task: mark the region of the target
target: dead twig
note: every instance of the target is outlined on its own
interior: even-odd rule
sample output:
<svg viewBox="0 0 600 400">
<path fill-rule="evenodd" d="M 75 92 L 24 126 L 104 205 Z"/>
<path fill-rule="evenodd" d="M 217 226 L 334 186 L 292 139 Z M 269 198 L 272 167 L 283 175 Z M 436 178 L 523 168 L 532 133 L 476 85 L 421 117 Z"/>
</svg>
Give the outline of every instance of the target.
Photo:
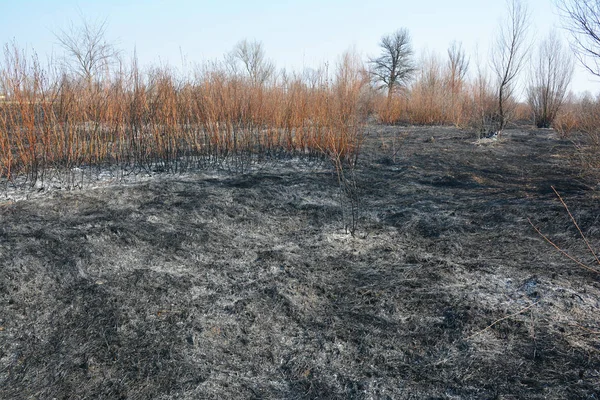
<svg viewBox="0 0 600 400">
<path fill-rule="evenodd" d="M 530 224 L 539 235 L 556 249 L 562 254 L 574 262 L 581 267 L 592 272 L 600 274 L 600 271 L 587 265 L 573 257 L 555 243 L 552 240 L 542 233 L 540 229 L 534 225 L 532 221 L 528 217 L 528 221 Z M 587 247 L 599 265 L 600 265 L 600 259 L 592 248 L 584 233 L 582 231 L 568 207 L 566 203 L 555 188 L 551 186 L 560 201 L 570 217 L 574 225 L 577 229 L 586 244 Z"/>
<path fill-rule="evenodd" d="M 599 265 L 600 265 L 600 260 L 594 250 L 593 250 L 586 237 L 583 233 L 575 219 L 569 209 L 567 205 L 562 198 L 553 185 L 551 187 L 555 193 L 566 210 L 572 221 L 575 226 L 579 232 L 585 243 L 588 248 L 593 255 Z"/>
<path fill-rule="evenodd" d="M 572 256 L 568 254 L 565 250 L 562 249 L 551 240 L 545 235 L 533 224 L 529 218 L 528 217 L 528 221 L 540 236 L 550 244 L 562 254 L 579 265 L 581 267 L 596 273 L 600 273 L 600 271 L 597 270 L 584 264 L 580 261 L 576 259 Z"/>
<path fill-rule="evenodd" d="M 575 326 L 587 332 L 588 333 L 596 335 L 600 335 L 600 331 L 591 329 L 576 323 L 572 325 Z"/>
<path fill-rule="evenodd" d="M 523 308 L 517 312 L 496 320 L 489 325 L 487 326 L 483 329 L 474 333 L 466 338 L 465 340 L 469 340 L 474 337 L 482 333 L 491 328 L 497 324 L 505 320 L 523 313 L 539 303 L 539 301 L 536 301 L 530 305 L 524 308 Z"/>
</svg>

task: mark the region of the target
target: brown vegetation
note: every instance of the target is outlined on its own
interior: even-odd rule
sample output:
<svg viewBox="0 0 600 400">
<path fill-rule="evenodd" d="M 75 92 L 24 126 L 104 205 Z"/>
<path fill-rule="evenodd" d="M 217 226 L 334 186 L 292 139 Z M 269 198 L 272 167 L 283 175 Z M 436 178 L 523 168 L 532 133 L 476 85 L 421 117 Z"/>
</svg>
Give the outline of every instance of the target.
<svg viewBox="0 0 600 400">
<path fill-rule="evenodd" d="M 459 47 L 460 66 L 456 62 L 456 54 L 451 53 L 457 49 L 450 48 L 447 64 L 443 64 L 435 54 L 424 58 L 413 82 L 402 92 L 391 99 L 381 96 L 376 103 L 375 107 L 380 122 L 389 124 L 402 123 L 418 125 L 453 125 L 457 127 L 470 127 L 482 132 L 486 131 L 486 126 L 490 125 L 494 113 L 496 100 L 490 78 L 480 71 L 474 79 L 468 80 L 466 76 L 468 65 L 463 51 Z"/>
<path fill-rule="evenodd" d="M 332 72 L 327 68 L 301 74 L 279 73 L 259 42 L 242 40 L 219 62 L 209 63 L 184 76 L 168 67 L 141 69 L 135 57 L 129 66 L 119 60 L 120 53 L 113 44 L 105 39 L 106 22 L 94 23 L 84 20 L 81 28 L 74 27 L 55 36 L 66 53 L 65 58 L 44 68 L 35 57 L 27 57 L 15 44 L 5 47 L 4 63 L 0 67 L 0 180 L 5 184 L 43 186 L 49 180 L 58 180 L 68 187 L 76 186 L 89 174 L 107 169 L 121 173 L 152 171 L 177 172 L 212 166 L 244 172 L 252 162 L 273 157 L 304 156 L 330 158 L 343 182 L 341 169 L 353 168 L 361 145 L 361 126 L 371 114 L 384 124 L 448 125 L 473 128 L 482 136 L 500 132 L 510 121 L 534 123 L 539 127 L 554 127 L 562 133 L 584 132 L 587 141 L 576 143 L 587 168 L 597 169 L 597 153 L 600 146 L 597 100 L 564 101 L 572 66 L 568 54 L 563 52 L 558 39 L 552 36 L 543 43 L 529 83 L 527 104 L 517 102 L 516 85 L 519 73 L 524 68 L 529 14 L 522 0 L 510 0 L 508 4 L 508 16 L 500 29 L 490 55 L 490 72 L 478 61 L 476 71 L 468 76 L 469 60 L 461 45 L 454 42 L 449 48 L 446 62 L 434 54 L 426 55 L 417 64 L 408 30 L 402 29 L 381 38 L 381 55 L 370 59 L 368 72 L 359 57 L 346 53 Z M 586 22 L 576 18 L 580 9 L 571 4 L 588 3 L 562 1 L 562 11 L 573 24 Z M 581 48 L 584 42 L 582 38 L 596 31 L 570 26 Z"/>
<path fill-rule="evenodd" d="M 600 176 L 600 161 L 598 157 L 600 153 L 600 96 L 593 98 L 590 94 L 586 94 L 577 99 L 574 95 L 569 96 L 562 110 L 558 115 L 553 125 L 555 129 L 565 137 L 569 138 L 575 144 L 575 160 L 583 172 L 590 175 Z"/>
<path fill-rule="evenodd" d="M 76 79 L 42 68 L 35 59 L 30 60 L 14 46 L 5 48 L 5 64 L 0 74 L 0 91 L 6 94 L 6 100 L 0 103 L 0 176 L 13 183 L 24 180 L 31 186 L 67 172 L 73 184 L 73 170 L 98 166 L 119 166 L 123 171 L 154 169 L 173 172 L 209 165 L 224 166 L 242 171 L 253 159 L 285 155 L 329 156 L 339 160 L 352 159 L 360 145 L 357 133 L 368 109 L 360 104 L 366 82 L 361 63 L 346 55 L 341 61 L 336 75 L 330 80 L 325 69 L 309 81 L 299 76 L 281 77 L 270 81 L 255 78 L 249 68 L 249 76 L 228 72 L 225 66 L 215 64 L 197 70 L 195 76 L 179 78 L 168 68 L 157 68 L 145 72 L 140 70 L 135 59 L 128 71 L 123 68 L 91 83 L 91 77 Z"/>
</svg>

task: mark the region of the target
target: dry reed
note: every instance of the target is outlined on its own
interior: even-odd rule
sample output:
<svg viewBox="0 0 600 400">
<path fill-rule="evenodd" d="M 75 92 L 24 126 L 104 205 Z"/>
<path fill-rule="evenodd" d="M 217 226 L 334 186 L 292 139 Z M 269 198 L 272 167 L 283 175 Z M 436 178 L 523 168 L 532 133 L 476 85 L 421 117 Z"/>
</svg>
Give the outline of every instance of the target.
<svg viewBox="0 0 600 400">
<path fill-rule="evenodd" d="M 224 167 L 244 172 L 252 162 L 270 157 L 295 156 L 327 157 L 338 160 L 356 160 L 359 149 L 362 125 L 370 107 L 365 91 L 367 81 L 362 64 L 348 55 L 344 56 L 334 77 L 329 77 L 326 68 L 306 79 L 302 76 L 280 77 L 271 81 L 258 83 L 229 72 L 218 63 L 198 68 L 193 77 L 179 77 L 170 68 L 157 68 L 142 72 L 134 59 L 127 72 L 122 68 L 91 84 L 59 73 L 52 75 L 34 59 L 30 60 L 14 46 L 6 46 L 4 66 L 0 69 L 0 91 L 4 96 L 0 101 L 0 178 L 9 183 L 25 182 L 31 186 L 66 175 L 73 177 L 73 171 L 96 171 L 117 166 L 123 173 L 150 170 L 181 172 L 191 168 Z"/>
</svg>

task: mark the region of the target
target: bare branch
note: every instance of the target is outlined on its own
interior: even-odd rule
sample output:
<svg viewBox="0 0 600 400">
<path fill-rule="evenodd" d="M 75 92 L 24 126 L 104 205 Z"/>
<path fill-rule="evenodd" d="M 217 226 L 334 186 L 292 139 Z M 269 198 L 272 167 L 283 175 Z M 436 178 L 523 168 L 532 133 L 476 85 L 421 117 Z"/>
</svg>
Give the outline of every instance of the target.
<svg viewBox="0 0 600 400">
<path fill-rule="evenodd" d="M 116 63 L 120 53 L 114 44 L 107 41 L 105 37 L 106 36 L 107 20 L 92 22 L 82 17 L 81 25 L 77 26 L 71 24 L 68 30 L 62 30 L 55 36 L 58 43 L 65 51 L 64 66 L 69 70 L 85 80 L 90 84 L 105 70 Z"/>
<path fill-rule="evenodd" d="M 596 0 L 556 0 L 557 6 L 563 18 L 563 25 L 571 34 L 571 45 L 582 65 L 592 74 L 600 77 L 600 1 Z"/>
<path fill-rule="evenodd" d="M 241 62 L 246 72 L 254 84 L 263 84 L 273 77 L 275 72 L 275 66 L 271 61 L 267 59 L 261 42 L 254 41 L 250 42 L 245 39 L 237 44 L 232 52 L 226 55 L 226 63 L 232 72 L 237 73 L 237 61 Z"/>
<path fill-rule="evenodd" d="M 470 62 L 466 55 L 461 43 L 453 42 L 447 51 L 448 55 L 448 65 L 449 75 L 451 80 L 450 85 L 453 89 L 459 83 L 464 81 L 467 73 Z"/>
</svg>

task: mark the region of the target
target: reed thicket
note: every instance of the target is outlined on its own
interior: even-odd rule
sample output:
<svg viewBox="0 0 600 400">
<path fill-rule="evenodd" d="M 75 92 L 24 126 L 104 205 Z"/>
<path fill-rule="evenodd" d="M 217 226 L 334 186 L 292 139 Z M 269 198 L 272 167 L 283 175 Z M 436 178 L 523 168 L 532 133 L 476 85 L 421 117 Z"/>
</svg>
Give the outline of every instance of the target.
<svg viewBox="0 0 600 400">
<path fill-rule="evenodd" d="M 466 65 L 454 64 L 452 57 L 448 63 L 441 62 L 434 54 L 422 59 L 416 72 L 414 80 L 395 96 L 390 99 L 380 95 L 376 104 L 377 114 L 381 123 L 405 123 L 419 125 L 453 125 L 459 127 L 479 127 L 492 117 L 495 110 L 496 98 L 490 78 L 483 73 L 479 73 L 474 77 L 469 79 L 466 74 Z"/>
<path fill-rule="evenodd" d="M 600 179 L 600 95 L 593 97 L 591 94 L 587 93 L 581 96 L 570 95 L 562 108 L 558 114 L 553 126 L 564 137 L 572 141 L 575 146 L 576 152 L 576 162 L 581 168 L 584 173 Z"/>
<path fill-rule="evenodd" d="M 181 76 L 167 67 L 142 71 L 134 60 L 127 68 L 122 67 L 92 81 L 72 78 L 53 66 L 43 68 L 35 58 L 28 58 L 14 47 L 6 47 L 4 62 L 0 71 L 0 164 L 0 178 L 6 182 L 25 182 L 32 185 L 79 171 L 117 167 L 122 172 L 153 170 L 180 172 L 194 168 L 223 167 L 243 171 L 254 161 L 271 157 L 326 157 L 337 160 L 351 160 L 356 158 L 362 134 L 361 128 L 369 109 L 367 104 L 368 78 L 360 61 L 348 53 L 341 58 L 333 74 L 324 69 L 310 75 L 277 76 L 265 82 L 256 82 L 240 73 L 233 73 L 217 63 L 197 68 L 191 76 Z"/>
<path fill-rule="evenodd" d="M 253 163 L 261 160 L 286 157 L 317 157 L 330 159 L 338 171 L 355 163 L 359 153 L 366 120 L 371 114 L 383 123 L 433 124 L 475 128 L 484 133 L 493 122 L 497 99 L 491 79 L 482 71 L 469 78 L 466 73 L 467 66 L 460 52 L 450 53 L 449 62 L 443 63 L 435 56 L 423 58 L 411 83 L 392 96 L 376 91 L 360 58 L 351 53 L 344 54 L 331 72 L 327 68 L 300 74 L 274 74 L 267 79 L 256 79 L 218 62 L 198 67 L 190 74 L 183 75 L 168 67 L 141 69 L 135 59 L 128 65 L 120 65 L 91 80 L 79 78 L 65 72 L 58 62 L 42 66 L 36 57 L 28 57 L 14 45 L 5 47 L 4 60 L 0 65 L 0 182 L 34 186 L 58 180 L 69 186 L 107 170 L 114 174 L 137 173 L 147 171 L 181 172 L 193 169 L 215 167 L 244 172 Z M 569 98 L 553 126 L 566 135 L 575 131 L 587 133 L 585 162 L 598 169 L 596 156 L 600 147 L 598 100 L 589 96 L 579 99 Z M 532 119 L 529 107 L 509 99 L 513 106 L 513 119 Z"/>
</svg>

